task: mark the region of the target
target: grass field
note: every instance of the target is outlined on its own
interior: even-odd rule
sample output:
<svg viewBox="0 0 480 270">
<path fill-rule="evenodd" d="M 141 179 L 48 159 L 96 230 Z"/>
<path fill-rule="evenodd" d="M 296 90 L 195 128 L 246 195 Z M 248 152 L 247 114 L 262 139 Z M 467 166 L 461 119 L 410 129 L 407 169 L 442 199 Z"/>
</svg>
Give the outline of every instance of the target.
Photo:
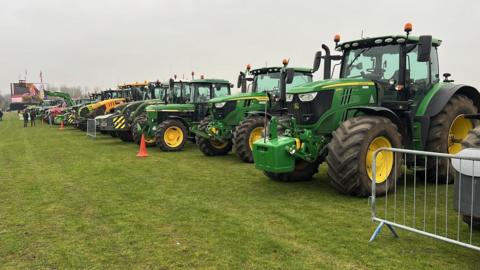
<svg viewBox="0 0 480 270">
<path fill-rule="evenodd" d="M 150 157 L 143 159 L 135 157 L 138 147 L 107 136 L 100 136 L 96 140 L 88 139 L 83 132 L 68 128 L 62 131 L 55 127 L 38 125 L 34 128 L 22 128 L 23 123 L 8 115 L 0 125 L 0 268 L 139 268 L 302 269 L 478 269 L 480 265 L 480 253 L 471 250 L 402 231 L 399 239 L 393 238 L 385 228 L 374 243 L 367 242 L 375 227 L 370 218 L 370 208 L 366 199 L 349 197 L 338 194 L 329 186 L 325 166 L 312 182 L 292 183 L 280 183 L 268 180 L 250 164 L 242 163 L 234 156 L 206 158 L 192 143 L 182 153 L 164 153 L 156 149 L 149 149 Z"/>
</svg>

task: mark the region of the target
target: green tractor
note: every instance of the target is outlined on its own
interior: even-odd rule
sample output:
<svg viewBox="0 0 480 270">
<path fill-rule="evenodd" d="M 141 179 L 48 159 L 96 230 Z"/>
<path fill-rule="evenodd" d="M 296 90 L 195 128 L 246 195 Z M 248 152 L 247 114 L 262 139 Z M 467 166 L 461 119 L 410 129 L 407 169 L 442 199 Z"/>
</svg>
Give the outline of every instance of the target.
<svg viewBox="0 0 480 270">
<path fill-rule="evenodd" d="M 312 74 L 315 70 L 308 68 L 287 68 L 288 60 L 283 60 L 284 67 L 268 67 L 251 70 L 248 64 L 245 72 L 241 72 L 238 79 L 237 87 L 241 88 L 242 93 L 214 98 L 209 102 L 210 115 L 201 121 L 199 125 L 192 128 L 192 132 L 196 134 L 196 142 L 203 153 L 208 156 L 225 155 L 229 153 L 233 147 L 238 157 L 245 162 L 253 162 L 252 146 L 254 141 L 264 136 L 265 119 L 269 119 L 274 115 L 284 115 L 286 110 L 285 97 L 285 91 L 295 86 L 312 81 Z M 247 81 L 251 81 L 251 90 L 248 94 Z M 268 94 L 273 95 L 269 100 Z"/>
<path fill-rule="evenodd" d="M 174 78 L 165 83 L 161 83 L 153 90 L 157 92 L 156 98 L 158 94 L 158 99 L 149 100 L 142 103 L 132 112 L 131 117 L 125 121 L 130 127 L 131 138 L 135 143 L 140 144 L 141 140 L 141 135 L 143 134 L 147 146 L 156 146 L 156 125 L 149 124 L 147 121 L 147 107 L 157 105 L 164 105 L 169 103 L 176 104 L 182 104 L 189 102 L 191 94 L 189 81 L 177 80 L 176 74 Z"/>
<path fill-rule="evenodd" d="M 476 125 L 475 115 L 480 107 L 480 93 L 472 86 L 452 83 L 447 72 L 444 80 L 440 81 L 437 51 L 441 41 L 430 36 L 410 37 L 411 24 L 405 24 L 406 35 L 396 35 L 362 39 L 339 44 L 339 35 L 335 39 L 337 51 L 342 51 L 339 79 L 318 81 L 293 88 L 288 91 L 286 97 L 288 113 L 291 117 L 289 123 L 281 123 L 274 117 L 270 122 L 268 138 L 255 141 L 253 150 L 256 169 L 262 170 L 270 179 L 286 181 L 309 180 L 318 170 L 319 164 L 326 161 L 331 185 L 341 193 L 359 196 L 371 195 L 373 153 L 380 148 L 404 148 L 454 154 L 461 150 L 461 142 Z M 376 184 L 376 195 L 383 195 L 393 186 L 400 171 L 402 156 L 382 151 L 377 157 Z M 438 173 L 439 181 L 446 182 L 447 174 L 452 173 L 447 160 L 439 160 Z M 430 178 L 436 174 L 435 160 L 428 160 L 423 166 Z M 326 58 L 325 64 L 330 65 L 332 59 Z M 284 130 L 279 132 L 279 126 Z M 411 161 L 407 159 L 409 167 Z"/>
<path fill-rule="evenodd" d="M 146 107 L 147 119 L 141 130 L 150 141 L 153 136 L 155 144 L 163 151 L 180 151 L 183 149 L 187 139 L 194 140 L 194 135 L 188 130 L 193 126 L 198 124 L 208 113 L 208 101 L 212 98 L 230 95 L 231 87 L 230 82 L 220 79 L 198 79 L 191 81 L 188 85 L 187 99 L 180 100 L 185 104 L 177 104 L 151 105 Z"/>
</svg>

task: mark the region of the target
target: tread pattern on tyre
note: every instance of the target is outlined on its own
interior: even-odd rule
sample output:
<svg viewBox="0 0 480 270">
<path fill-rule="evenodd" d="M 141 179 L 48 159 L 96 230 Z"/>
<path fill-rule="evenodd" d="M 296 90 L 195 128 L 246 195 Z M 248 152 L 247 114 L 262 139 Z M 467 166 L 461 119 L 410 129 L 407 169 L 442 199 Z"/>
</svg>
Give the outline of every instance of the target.
<svg viewBox="0 0 480 270">
<path fill-rule="evenodd" d="M 183 150 L 185 144 L 187 140 L 188 132 L 187 134 L 187 129 L 183 123 L 177 120 L 166 120 L 159 124 L 157 133 L 156 134 L 156 145 L 163 151 L 168 152 L 172 152 L 179 151 Z M 178 127 L 182 130 L 183 134 L 183 139 L 180 145 L 174 148 L 171 147 L 166 144 L 163 138 L 164 138 L 164 133 L 168 128 L 174 126 Z"/>
<path fill-rule="evenodd" d="M 251 131 L 255 128 L 261 126 L 263 127 L 265 123 L 264 124 L 265 118 L 262 116 L 253 116 L 245 119 L 235 128 L 233 142 L 233 146 L 237 155 L 241 160 L 245 162 L 252 163 L 253 161 L 253 154 L 250 148 L 249 143 L 249 139 Z"/>
<path fill-rule="evenodd" d="M 472 100 L 465 96 L 461 95 L 454 95 L 448 102 L 439 114 L 438 114 L 431 119 L 429 132 L 426 145 L 426 150 L 431 152 L 448 153 L 448 138 L 451 124 L 453 120 L 458 114 L 471 113 L 476 113 L 477 109 L 474 105 Z M 439 159 L 438 164 L 438 178 L 440 182 L 445 183 L 447 178 L 447 166 L 451 166 L 447 159 Z M 435 162 L 430 162 L 427 158 L 428 179 L 436 179 L 436 174 L 437 174 Z M 450 167 L 448 181 L 450 184 L 453 180 L 453 171 Z"/>
<path fill-rule="evenodd" d="M 333 137 L 331 141 L 328 145 L 328 154 L 326 159 L 328 166 L 328 174 L 330 178 L 330 182 L 333 187 L 341 193 L 358 196 L 367 196 L 371 194 L 371 190 L 365 187 L 361 182 L 359 166 L 359 162 L 360 157 L 359 153 L 363 145 L 366 134 L 374 127 L 380 125 L 389 125 L 395 128 L 396 136 L 402 138 L 397 128 L 389 119 L 377 116 L 362 116 L 349 119 L 342 123 L 337 130 L 332 133 Z"/>
<path fill-rule="evenodd" d="M 220 149 L 212 147 L 210 140 L 207 139 L 199 136 L 195 136 L 195 139 L 196 143 L 203 154 L 207 156 L 215 156 L 226 155 L 232 150 L 233 144 L 230 140 L 225 148 Z M 205 131 L 211 119 L 210 117 L 207 117 L 201 121 L 198 126 L 199 131 L 200 130 Z"/>
</svg>

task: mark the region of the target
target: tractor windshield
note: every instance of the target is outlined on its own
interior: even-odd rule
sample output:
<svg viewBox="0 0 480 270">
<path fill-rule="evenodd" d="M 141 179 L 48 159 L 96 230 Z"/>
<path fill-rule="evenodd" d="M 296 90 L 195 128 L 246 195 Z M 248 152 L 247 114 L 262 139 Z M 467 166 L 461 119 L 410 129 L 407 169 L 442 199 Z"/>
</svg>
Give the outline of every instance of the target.
<svg viewBox="0 0 480 270">
<path fill-rule="evenodd" d="M 360 78 L 378 81 L 387 81 L 391 79 L 398 80 L 400 53 L 400 45 L 388 45 L 386 46 L 381 46 L 362 48 L 345 51 L 342 65 L 341 78 Z"/>
<path fill-rule="evenodd" d="M 253 92 L 280 91 L 280 80 L 282 75 L 281 72 L 273 72 L 271 73 L 267 73 L 256 75 L 253 82 Z M 292 83 L 286 85 L 287 90 L 298 85 L 310 82 L 312 82 L 312 75 L 307 73 L 295 72 L 294 77 Z"/>
<path fill-rule="evenodd" d="M 193 102 L 197 103 L 201 103 L 208 102 L 208 100 L 212 98 L 217 97 L 225 96 L 230 94 L 230 89 L 229 85 L 225 84 L 218 84 L 196 83 L 198 84 L 193 84 L 191 85 L 192 89 L 192 98 Z"/>
<path fill-rule="evenodd" d="M 166 90 L 166 88 L 164 87 L 155 87 L 154 92 L 154 98 L 156 99 L 165 100 Z"/>
</svg>

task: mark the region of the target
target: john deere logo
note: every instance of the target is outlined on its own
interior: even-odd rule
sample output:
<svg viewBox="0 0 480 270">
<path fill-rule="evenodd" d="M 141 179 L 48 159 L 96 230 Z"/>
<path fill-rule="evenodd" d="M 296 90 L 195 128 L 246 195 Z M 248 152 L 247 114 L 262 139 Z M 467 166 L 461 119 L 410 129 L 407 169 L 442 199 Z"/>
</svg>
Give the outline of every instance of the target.
<svg viewBox="0 0 480 270">
<path fill-rule="evenodd" d="M 294 103 L 293 106 L 294 109 L 297 110 L 299 109 L 299 103 Z"/>
</svg>

